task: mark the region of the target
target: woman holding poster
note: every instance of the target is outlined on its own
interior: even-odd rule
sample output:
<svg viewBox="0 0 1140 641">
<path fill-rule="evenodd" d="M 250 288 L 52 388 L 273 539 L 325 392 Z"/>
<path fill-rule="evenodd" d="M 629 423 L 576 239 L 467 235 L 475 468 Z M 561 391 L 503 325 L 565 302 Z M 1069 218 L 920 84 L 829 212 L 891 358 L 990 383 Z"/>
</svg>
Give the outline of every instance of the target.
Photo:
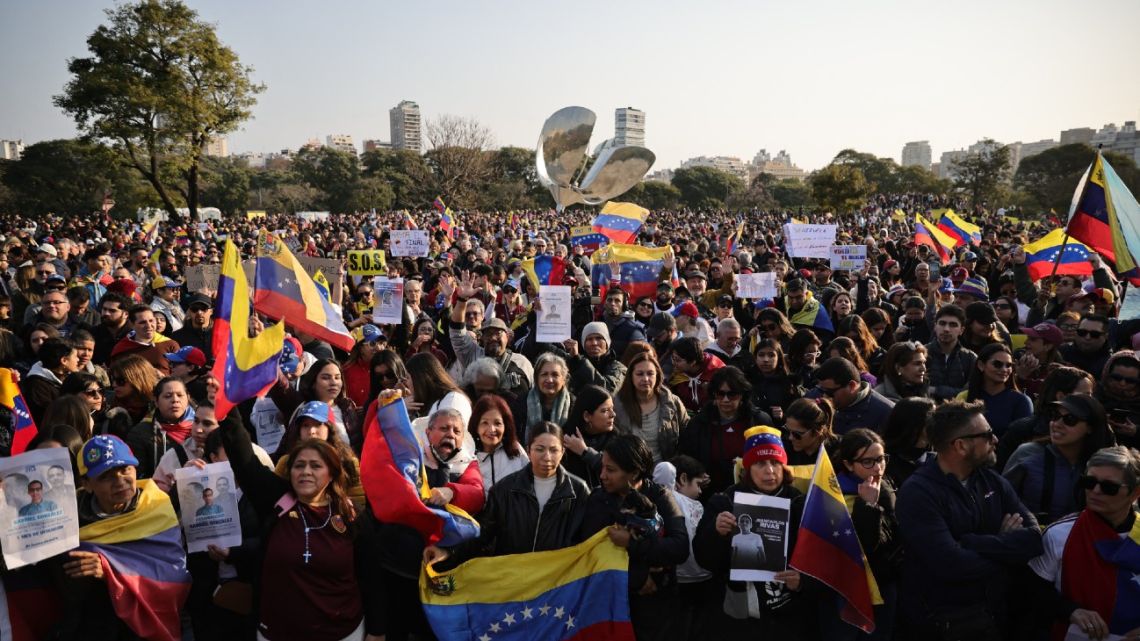
<svg viewBox="0 0 1140 641">
<path fill-rule="evenodd" d="M 799 572 L 786 569 L 775 572 L 771 581 L 731 581 L 733 538 L 741 533 L 739 522 L 758 520 L 738 518 L 733 506 L 749 501 L 739 495 L 760 495 L 790 501 L 790 508 L 785 513 L 784 530 L 772 533 L 767 522 L 759 529 L 753 522 L 753 529 L 765 537 L 765 563 L 782 556 L 782 568 L 795 548 L 797 527 L 803 512 L 804 494 L 792 486 L 792 475 L 787 466 L 787 456 L 777 429 L 758 426 L 748 431 L 748 448 L 743 458 L 744 475 L 740 482 L 710 498 L 692 544 L 694 556 L 699 564 L 713 573 L 713 580 L 726 584 L 723 606 L 712 615 L 708 638 L 760 638 L 771 641 L 813 639 L 816 631 L 815 597 L 806 580 Z"/>
</svg>

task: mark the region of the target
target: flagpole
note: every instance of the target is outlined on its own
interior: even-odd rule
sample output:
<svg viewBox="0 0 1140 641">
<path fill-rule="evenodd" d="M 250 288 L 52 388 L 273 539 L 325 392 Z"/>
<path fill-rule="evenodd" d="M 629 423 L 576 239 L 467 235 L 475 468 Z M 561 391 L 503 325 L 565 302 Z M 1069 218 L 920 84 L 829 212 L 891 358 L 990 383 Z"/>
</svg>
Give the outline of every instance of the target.
<svg viewBox="0 0 1140 641">
<path fill-rule="evenodd" d="M 1059 265 L 1063 257 L 1063 253 L 1069 237 L 1069 228 L 1074 212 L 1070 212 L 1065 227 L 1062 243 L 1055 259 L 1052 271 L 1050 275 L 1050 279 L 1054 278 L 1059 267 Z M 1101 155 L 1099 145 L 1092 164 L 1090 165 L 1088 178 L 1091 179 L 1092 175 L 1092 169 Z M 1088 188 L 1088 180 L 1087 178 L 1085 184 L 1077 200 L 1078 207 L 1083 200 Z"/>
</svg>

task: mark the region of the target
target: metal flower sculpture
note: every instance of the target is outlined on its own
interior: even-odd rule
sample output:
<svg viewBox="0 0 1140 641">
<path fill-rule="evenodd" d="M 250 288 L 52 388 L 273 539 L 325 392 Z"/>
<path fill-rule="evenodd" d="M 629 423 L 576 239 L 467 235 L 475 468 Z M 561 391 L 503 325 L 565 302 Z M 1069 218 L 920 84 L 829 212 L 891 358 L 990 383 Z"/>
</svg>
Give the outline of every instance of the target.
<svg viewBox="0 0 1140 641">
<path fill-rule="evenodd" d="M 597 115 L 585 107 L 571 106 L 558 110 L 547 119 L 542 129 L 536 150 L 536 165 L 539 181 L 550 190 L 560 213 L 567 206 L 579 203 L 596 205 L 618 196 L 632 188 L 649 171 L 655 160 L 655 155 L 648 149 L 636 146 L 616 145 L 611 138 L 598 146 L 595 161 L 588 171 L 584 171 L 587 159 L 586 153 Z"/>
</svg>

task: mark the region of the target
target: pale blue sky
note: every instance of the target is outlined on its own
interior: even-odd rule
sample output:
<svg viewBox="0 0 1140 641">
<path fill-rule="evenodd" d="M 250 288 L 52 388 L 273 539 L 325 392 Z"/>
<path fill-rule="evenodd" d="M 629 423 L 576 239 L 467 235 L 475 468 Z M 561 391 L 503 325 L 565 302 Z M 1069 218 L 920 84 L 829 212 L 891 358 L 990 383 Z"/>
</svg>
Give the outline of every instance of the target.
<svg viewBox="0 0 1140 641">
<path fill-rule="evenodd" d="M 786 149 L 801 168 L 817 169 L 844 147 L 897 158 L 905 141 L 930 139 L 935 156 L 987 136 L 1006 142 L 1056 138 L 1061 129 L 1140 119 L 1139 39 L 1140 3 L 1136 0 L 927 1 L 923 0 L 677 1 L 437 1 L 433 2 L 210 0 L 189 2 L 268 87 L 243 129 L 229 136 L 231 152 L 296 148 L 309 138 L 347 132 L 357 141 L 389 138 L 388 109 L 404 98 L 418 101 L 427 119 L 445 113 L 475 117 L 494 131 L 495 143 L 532 147 L 545 117 L 571 103 L 589 107 L 599 114 L 595 143 L 612 135 L 614 108 L 631 105 L 647 112 L 647 144 L 658 156 L 657 169 L 696 155 L 734 155 L 749 160 L 759 148 Z M 73 124 L 50 103 L 67 81 L 66 58 L 85 54 L 85 39 L 103 19 L 104 1 L 0 0 L 0 87 L 0 139 L 22 138 L 27 143 L 75 134 Z"/>
</svg>

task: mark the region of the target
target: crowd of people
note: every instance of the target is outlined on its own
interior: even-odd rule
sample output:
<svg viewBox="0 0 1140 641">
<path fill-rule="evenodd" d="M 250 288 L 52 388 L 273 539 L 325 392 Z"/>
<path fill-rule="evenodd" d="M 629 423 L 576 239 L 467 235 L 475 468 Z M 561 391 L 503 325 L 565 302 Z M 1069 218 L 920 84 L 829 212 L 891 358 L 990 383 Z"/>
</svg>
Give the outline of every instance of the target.
<svg viewBox="0 0 1140 641">
<path fill-rule="evenodd" d="M 868 246 L 863 269 L 833 272 L 828 261 L 790 258 L 781 231 L 785 216 L 749 212 L 731 253 L 724 251 L 738 214 L 654 211 L 639 232 L 640 245 L 669 248 L 653 295 L 631 297 L 618 265 L 593 263 L 569 228 L 590 223 L 591 212 L 478 213 L 461 213 L 450 238 L 430 211 L 409 216 L 432 235 L 428 258 L 388 258 L 387 274 L 405 279 L 403 323 L 374 323 L 373 281 L 347 272 L 328 274 L 356 343 L 348 354 L 295 329 L 286 337 L 274 386 L 216 420 L 212 288 L 187 291 L 186 270 L 220 262 L 224 239 L 252 257 L 259 229 L 275 231 L 302 255 L 342 259 L 352 250 L 389 247 L 389 230 L 409 225 L 405 212 L 345 214 L 312 221 L 277 215 L 251 220 L 162 224 L 152 245 L 138 223 L 113 219 L 0 219 L 0 366 L 13 369 L 39 433 L 32 447 L 68 447 L 75 465 L 81 526 L 129 513 L 155 488 L 177 502 L 175 470 L 228 460 L 239 492 L 242 545 L 186 555 L 192 586 L 181 613 L 185 639 L 434 639 L 417 584 L 424 562 L 444 569 L 471 558 L 563 549 L 602 531 L 629 554 L 629 617 L 638 640 L 762 639 L 1060 639 L 1071 624 L 1094 640 L 1113 634 L 1140 640 L 1140 594 L 1124 576 L 1140 576 L 1140 452 L 1140 322 L 1120 316 L 1123 286 L 1097 255 L 1084 274 L 1031 280 L 1022 246 L 1038 234 L 1021 220 L 974 211 L 982 237 L 941 260 L 894 212 L 959 206 L 952 198 L 884 194 L 852 216 L 799 212 L 797 221 L 838 224 L 837 243 Z M 871 633 L 842 621 L 840 596 L 824 583 L 789 566 L 768 582 L 730 581 L 732 538 L 742 532 L 732 506 L 737 492 L 790 499 L 789 559 L 794 553 L 809 473 L 823 449 L 832 462 L 880 597 Z M 421 434 L 430 505 L 459 507 L 479 521 L 480 536 L 453 547 L 430 545 L 409 525 L 378 520 L 360 484 L 367 409 L 380 394 L 398 391 Z M 45 572 L 61 606 L 56 620 L 39 622 L 45 638 L 119 640 L 148 636 L 115 615 L 102 565 L 89 551 L 74 553 L 4 574 L 5 586 L 32 572 Z M 561 258 L 573 293 L 572 338 L 560 343 L 537 342 L 538 284 L 528 280 L 522 261 L 545 254 Z M 775 271 L 779 296 L 753 301 L 737 297 L 737 276 Z M 757 443 L 745 434 L 759 425 L 776 436 Z M 14 433 L 0 428 L 0 449 L 7 453 Z M 252 335 L 277 319 L 253 318 Z"/>
</svg>

